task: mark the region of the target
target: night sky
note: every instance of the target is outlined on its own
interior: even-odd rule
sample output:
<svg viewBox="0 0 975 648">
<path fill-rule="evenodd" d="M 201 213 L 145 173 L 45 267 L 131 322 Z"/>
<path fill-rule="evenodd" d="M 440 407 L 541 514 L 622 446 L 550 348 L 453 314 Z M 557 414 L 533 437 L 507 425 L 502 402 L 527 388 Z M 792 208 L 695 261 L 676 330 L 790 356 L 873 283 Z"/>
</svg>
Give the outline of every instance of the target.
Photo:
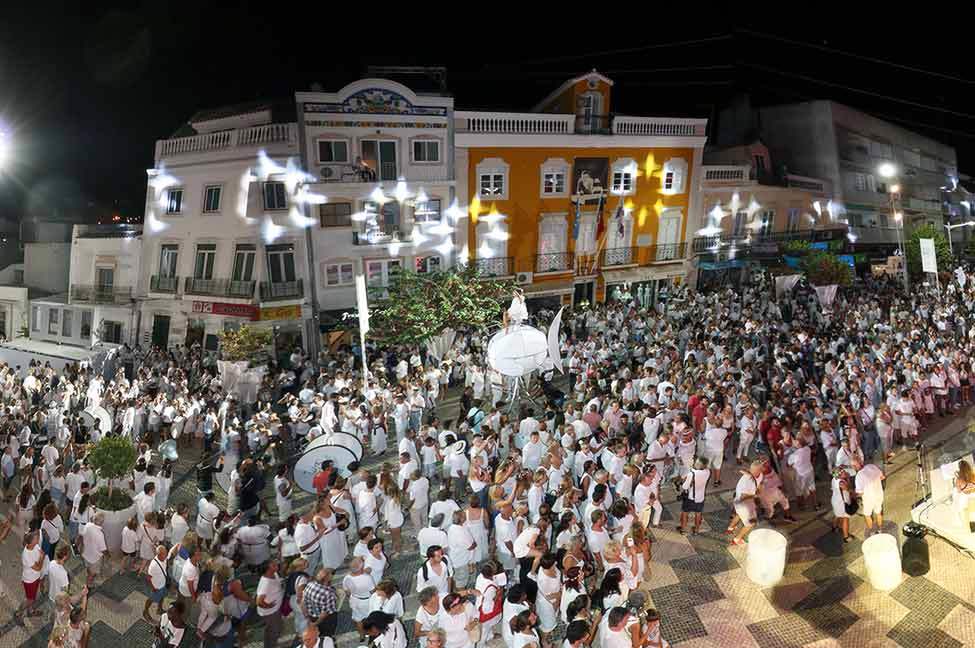
<svg viewBox="0 0 975 648">
<path fill-rule="evenodd" d="M 735 95 L 749 92 L 755 105 L 830 98 L 901 123 L 957 147 L 961 172 L 975 173 L 975 74 L 970 65 L 970 37 L 950 35 L 951 24 L 966 22 L 945 17 L 935 32 L 911 22 L 891 31 L 883 24 L 851 18 L 846 26 L 791 17 L 785 30 L 770 19 L 733 23 L 697 18 L 697 26 L 672 28 L 660 14 L 606 16 L 565 14 L 566 22 L 521 18 L 509 27 L 502 11 L 480 18 L 473 14 L 453 24 L 383 15 L 382 4 L 365 5 L 358 15 L 307 14 L 306 6 L 334 7 L 335 3 L 236 3 L 236 8 L 205 2 L 142 3 L 141 8 L 86 1 L 82 9 L 5 7 L 0 26 L 0 125 L 16 142 L 13 157 L 0 172 L 0 221 L 80 212 L 90 219 L 118 210 L 124 217 L 142 217 L 147 167 L 152 166 L 155 140 L 169 136 L 198 109 L 258 99 L 287 99 L 316 81 L 332 91 L 361 76 L 366 65 L 447 65 L 448 87 L 460 109 L 528 109 L 565 79 L 595 67 L 614 80 L 614 111 L 638 115 L 712 116 Z"/>
</svg>

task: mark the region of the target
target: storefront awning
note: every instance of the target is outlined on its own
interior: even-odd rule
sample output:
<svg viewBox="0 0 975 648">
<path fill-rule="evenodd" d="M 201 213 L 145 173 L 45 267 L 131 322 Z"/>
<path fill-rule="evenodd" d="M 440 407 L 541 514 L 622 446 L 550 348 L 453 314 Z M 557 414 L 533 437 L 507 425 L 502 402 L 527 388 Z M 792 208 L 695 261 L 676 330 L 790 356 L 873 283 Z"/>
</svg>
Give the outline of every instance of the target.
<svg viewBox="0 0 975 648">
<path fill-rule="evenodd" d="M 606 284 L 631 283 L 654 280 L 667 279 L 677 277 L 683 277 L 685 274 L 683 264 L 670 264 L 672 265 L 631 268 L 616 270 L 603 271 L 603 278 Z"/>
<path fill-rule="evenodd" d="M 553 282 L 545 282 L 533 283 L 523 287 L 526 299 L 551 296 L 555 296 L 567 294 L 572 294 L 574 290 L 574 283 L 570 281 Z"/>
</svg>

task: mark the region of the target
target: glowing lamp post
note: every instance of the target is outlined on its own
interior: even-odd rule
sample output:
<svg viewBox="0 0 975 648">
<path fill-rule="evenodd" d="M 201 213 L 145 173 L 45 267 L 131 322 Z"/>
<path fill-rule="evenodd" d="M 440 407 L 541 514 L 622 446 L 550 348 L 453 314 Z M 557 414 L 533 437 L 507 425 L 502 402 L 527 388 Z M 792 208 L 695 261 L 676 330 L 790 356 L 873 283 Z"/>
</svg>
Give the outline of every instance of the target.
<svg viewBox="0 0 975 648">
<path fill-rule="evenodd" d="M 888 189 L 889 207 L 891 215 L 897 224 L 898 242 L 898 248 L 901 258 L 902 272 L 902 276 L 905 292 L 909 292 L 909 280 L 906 255 L 904 241 L 904 229 L 903 214 L 897 210 L 897 202 L 899 199 L 901 190 L 900 185 L 893 181 L 896 179 L 898 172 L 897 168 L 893 163 L 886 162 L 881 164 L 877 168 L 877 172 L 881 177 L 893 182 Z"/>
<path fill-rule="evenodd" d="M 774 586 L 782 579 L 786 563 L 787 551 L 787 540 L 784 535 L 772 529 L 761 528 L 752 530 L 748 535 L 747 544 L 746 574 L 751 581 L 763 588 Z"/>
<path fill-rule="evenodd" d="M 901 582 L 901 560 L 897 540 L 893 535 L 885 533 L 876 533 L 865 540 L 862 545 L 862 550 L 868 577 L 873 587 L 878 590 L 887 592 L 896 588 Z"/>
<path fill-rule="evenodd" d="M 6 161 L 9 154 L 10 148 L 10 144 L 9 139 L 6 133 L 0 131 L 0 170 L 4 167 Z"/>
</svg>

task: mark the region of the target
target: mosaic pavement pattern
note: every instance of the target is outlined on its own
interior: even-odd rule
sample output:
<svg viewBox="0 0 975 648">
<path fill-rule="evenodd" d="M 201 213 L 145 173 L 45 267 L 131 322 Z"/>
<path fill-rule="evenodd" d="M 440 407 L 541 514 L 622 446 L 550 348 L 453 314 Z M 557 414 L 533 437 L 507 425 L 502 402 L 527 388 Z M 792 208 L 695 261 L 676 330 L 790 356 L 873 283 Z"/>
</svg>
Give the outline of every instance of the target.
<svg viewBox="0 0 975 648">
<path fill-rule="evenodd" d="M 834 646 L 908 648 L 949 648 L 975 645 L 975 563 L 938 539 L 928 538 L 932 569 L 923 577 L 903 577 L 902 583 L 889 594 L 874 590 L 867 577 L 860 547 L 864 532 L 862 517 L 850 522 L 855 539 L 846 545 L 830 528 L 828 505 L 819 513 L 801 512 L 799 524 L 776 526 L 789 537 L 788 562 L 783 580 L 777 586 L 761 590 L 745 576 L 746 547 L 729 547 L 724 530 L 730 516 L 731 491 L 726 488 L 708 496 L 700 535 L 680 535 L 675 529 L 679 507 L 671 490 L 664 493 L 665 510 L 661 527 L 653 530 L 653 557 L 649 587 L 653 605 L 661 612 L 663 636 L 673 644 L 689 648 L 720 647 L 826 648 Z M 140 618 L 147 591 L 143 581 L 130 574 L 113 573 L 94 590 L 89 606 L 89 620 L 92 624 L 92 646 L 99 648 L 151 646 L 152 627 Z M 0 548 L 0 560 L 9 568 L 0 570 L 0 580 L 9 593 L 0 599 L 0 648 L 20 646 L 46 647 L 51 625 L 39 617 L 18 624 L 11 620 L 13 608 L 22 600 L 19 572 L 19 546 L 12 536 Z M 913 453 L 905 453 L 888 467 L 887 531 L 898 535 L 915 498 Z M 409 531 L 404 534 L 404 551 L 390 557 L 389 575 L 398 582 L 406 597 L 405 625 L 410 632 L 416 607 L 415 574 L 421 562 Z M 185 475 L 174 488 L 171 502 L 196 500 L 195 482 L 188 472 L 196 453 L 188 452 L 181 457 L 179 475 Z M 348 603 L 343 602 L 339 623 L 338 647 L 352 648 L 361 644 L 348 616 Z M 929 439 L 929 447 L 958 435 L 965 421 L 953 419 Z M 260 626 L 249 629 L 247 646 L 263 646 Z M 279 646 L 293 646 L 290 619 Z M 723 483 L 735 484 L 735 466 L 727 465 Z M 181 648 L 199 646 L 195 634 L 188 632 Z M 83 580 L 78 559 L 69 562 L 77 581 Z M 820 501 L 826 504 L 828 485 L 820 484 Z M 245 580 L 256 584 L 256 577 L 248 575 Z M 374 458 L 367 465 L 379 465 Z"/>
</svg>

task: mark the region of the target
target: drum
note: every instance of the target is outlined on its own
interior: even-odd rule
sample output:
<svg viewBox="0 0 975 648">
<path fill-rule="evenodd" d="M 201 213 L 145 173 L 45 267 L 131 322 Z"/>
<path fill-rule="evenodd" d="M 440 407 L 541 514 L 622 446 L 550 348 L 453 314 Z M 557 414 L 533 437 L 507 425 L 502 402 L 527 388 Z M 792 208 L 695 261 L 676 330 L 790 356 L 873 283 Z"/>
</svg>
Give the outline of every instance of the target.
<svg viewBox="0 0 975 648">
<path fill-rule="evenodd" d="M 293 473 L 293 481 L 303 490 L 313 494 L 317 492 L 313 484 L 314 477 L 320 469 L 323 461 L 331 461 L 339 475 L 347 479 L 358 466 L 358 460 L 351 450 L 341 446 L 331 445 L 320 445 L 305 452 L 296 462 Z"/>
<path fill-rule="evenodd" d="M 349 450 L 355 457 L 357 461 L 361 461 L 363 454 L 363 447 L 358 438 L 351 434 L 340 432 L 324 435 L 317 437 L 309 443 L 304 449 L 304 454 L 314 449 L 328 445 L 334 445 L 343 447 Z"/>
</svg>

